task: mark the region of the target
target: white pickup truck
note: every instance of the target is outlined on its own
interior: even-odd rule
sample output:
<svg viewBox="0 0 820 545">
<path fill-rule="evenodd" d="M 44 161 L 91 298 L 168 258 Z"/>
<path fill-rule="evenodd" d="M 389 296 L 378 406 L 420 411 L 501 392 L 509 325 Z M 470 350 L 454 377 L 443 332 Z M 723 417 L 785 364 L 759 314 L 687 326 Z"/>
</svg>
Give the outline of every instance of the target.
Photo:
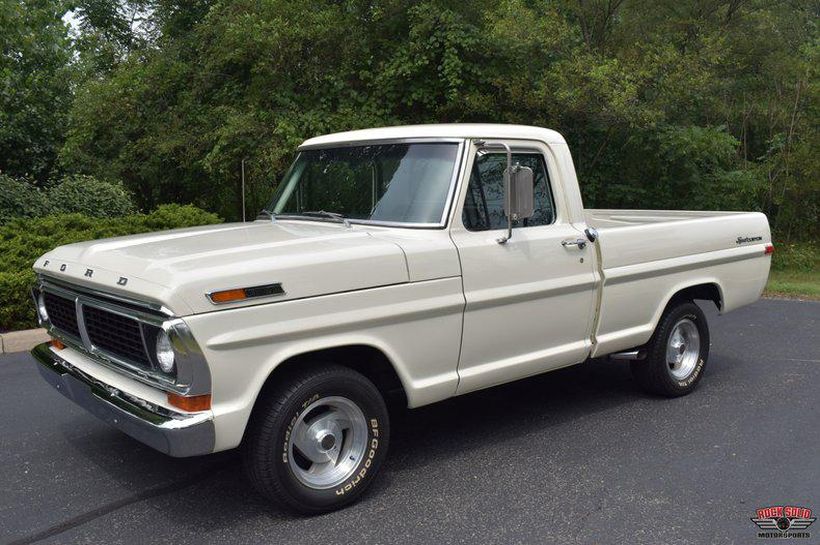
<svg viewBox="0 0 820 545">
<path fill-rule="evenodd" d="M 172 456 L 199 455 L 241 447 L 249 481 L 265 496 L 299 512 L 314 513 L 337 508 L 358 498 L 375 477 L 387 453 L 390 425 L 385 399 L 394 395 L 410 408 L 604 356 L 630 362 L 636 382 L 646 390 L 667 397 L 691 392 L 702 377 L 710 346 L 707 322 L 694 300 L 710 300 L 724 313 L 758 300 L 766 281 L 773 249 L 766 217 L 761 213 L 584 209 L 569 149 L 560 133 L 537 127 L 482 124 L 455 124 L 382 128 L 327 135 L 305 141 L 266 210 L 253 222 L 185 229 L 66 245 L 47 253 L 35 262 L 39 282 L 33 293 L 39 318 L 54 340 L 33 350 L 44 378 L 66 396 L 133 437 Z"/>
</svg>

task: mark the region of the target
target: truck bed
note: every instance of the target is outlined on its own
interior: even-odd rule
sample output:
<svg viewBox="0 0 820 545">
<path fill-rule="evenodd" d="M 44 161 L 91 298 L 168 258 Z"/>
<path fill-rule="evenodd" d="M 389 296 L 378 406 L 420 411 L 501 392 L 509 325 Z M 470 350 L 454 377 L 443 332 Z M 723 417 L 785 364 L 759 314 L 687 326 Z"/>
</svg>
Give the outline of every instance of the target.
<svg viewBox="0 0 820 545">
<path fill-rule="evenodd" d="M 719 294 L 721 312 L 728 311 L 758 299 L 767 281 L 770 257 L 764 254 L 765 247 L 771 240 L 767 219 L 763 214 L 754 212 L 637 210 L 606 210 L 584 209 L 586 223 L 599 231 L 599 273 L 602 278 L 602 292 L 595 334 L 595 355 L 601 355 L 642 345 L 648 340 L 667 302 L 662 299 L 682 288 L 697 284 L 715 287 Z"/>
<path fill-rule="evenodd" d="M 606 210 L 584 209 L 587 225 L 597 229 L 601 236 L 601 250 L 604 271 L 640 264 L 654 263 L 652 270 L 661 270 L 665 259 L 688 256 L 693 259 L 716 251 L 733 250 L 750 246 L 762 247 L 771 240 L 766 215 L 754 212 L 638 210 Z"/>
<path fill-rule="evenodd" d="M 695 219 L 711 218 L 746 214 L 748 212 L 718 211 L 661 210 L 617 209 L 584 209 L 587 224 L 595 226 L 599 230 L 603 229 L 659 223 L 677 222 Z"/>
</svg>

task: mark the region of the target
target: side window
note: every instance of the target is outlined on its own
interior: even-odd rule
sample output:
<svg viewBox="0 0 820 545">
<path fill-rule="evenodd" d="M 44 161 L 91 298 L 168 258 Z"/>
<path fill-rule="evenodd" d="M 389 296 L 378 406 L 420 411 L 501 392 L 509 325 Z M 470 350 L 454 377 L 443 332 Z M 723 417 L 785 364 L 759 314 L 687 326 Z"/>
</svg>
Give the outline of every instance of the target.
<svg viewBox="0 0 820 545">
<path fill-rule="evenodd" d="M 507 221 L 504 211 L 504 188 L 503 173 L 506 167 L 506 155 L 501 153 L 480 154 L 476 159 L 470 177 L 462 217 L 465 227 L 472 232 L 505 228 Z M 554 206 L 546 167 L 543 156 L 537 153 L 513 153 L 512 163 L 532 168 L 534 173 L 535 211 L 531 218 L 513 222 L 513 227 L 528 227 L 552 224 L 555 218 Z"/>
</svg>

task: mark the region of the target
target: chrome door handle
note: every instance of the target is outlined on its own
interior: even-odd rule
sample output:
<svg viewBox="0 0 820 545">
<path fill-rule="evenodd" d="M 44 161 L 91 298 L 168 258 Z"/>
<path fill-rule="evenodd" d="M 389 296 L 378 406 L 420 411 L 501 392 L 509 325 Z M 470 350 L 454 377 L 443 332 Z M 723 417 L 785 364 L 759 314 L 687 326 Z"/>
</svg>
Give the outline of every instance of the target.
<svg viewBox="0 0 820 545">
<path fill-rule="evenodd" d="M 562 246 L 567 247 L 572 246 L 576 246 L 580 249 L 584 249 L 587 244 L 587 240 L 583 238 L 579 238 L 575 240 L 565 240 L 561 242 Z"/>
</svg>

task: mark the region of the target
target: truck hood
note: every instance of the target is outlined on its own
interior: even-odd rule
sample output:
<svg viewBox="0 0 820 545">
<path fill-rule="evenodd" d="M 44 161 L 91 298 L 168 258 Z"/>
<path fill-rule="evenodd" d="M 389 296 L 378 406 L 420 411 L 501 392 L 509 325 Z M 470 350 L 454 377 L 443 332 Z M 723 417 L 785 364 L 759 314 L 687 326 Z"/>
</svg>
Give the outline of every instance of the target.
<svg viewBox="0 0 820 545">
<path fill-rule="evenodd" d="M 258 221 L 251 223 L 240 223 L 182 229 L 78 243 L 59 247 L 38 259 L 34 267 L 37 272 L 71 283 L 164 305 L 177 316 L 265 302 L 281 301 L 409 282 L 407 262 L 402 249 L 395 243 L 373 237 L 364 227 L 332 223 L 289 221 Z M 205 295 L 214 291 L 271 284 L 280 283 L 285 294 L 216 306 Z"/>
</svg>

